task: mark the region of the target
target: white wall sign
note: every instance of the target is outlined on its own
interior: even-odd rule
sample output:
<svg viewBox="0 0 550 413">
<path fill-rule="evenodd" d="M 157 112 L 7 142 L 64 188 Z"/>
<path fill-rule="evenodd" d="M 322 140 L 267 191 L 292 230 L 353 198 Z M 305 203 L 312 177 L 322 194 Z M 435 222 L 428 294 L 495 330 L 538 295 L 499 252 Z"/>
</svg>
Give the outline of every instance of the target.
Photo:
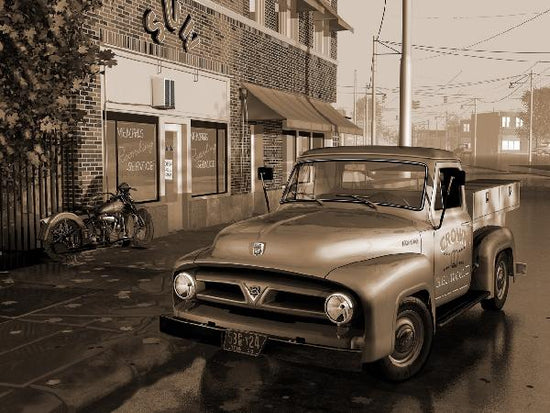
<svg viewBox="0 0 550 413">
<path fill-rule="evenodd" d="M 172 180 L 173 178 L 173 160 L 171 159 L 165 159 L 164 164 L 164 170 L 165 180 Z"/>
</svg>

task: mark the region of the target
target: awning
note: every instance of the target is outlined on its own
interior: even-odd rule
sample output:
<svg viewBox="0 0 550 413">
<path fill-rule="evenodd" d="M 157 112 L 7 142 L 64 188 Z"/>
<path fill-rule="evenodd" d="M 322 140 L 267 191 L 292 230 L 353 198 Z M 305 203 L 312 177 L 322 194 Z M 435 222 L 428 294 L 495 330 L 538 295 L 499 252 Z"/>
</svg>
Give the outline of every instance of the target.
<svg viewBox="0 0 550 413">
<path fill-rule="evenodd" d="M 248 121 L 282 120 L 284 129 L 288 129 L 310 131 L 344 133 L 362 135 L 363 131 L 347 119 L 335 109 L 329 103 L 298 94 L 275 90 L 244 82 L 241 84 L 250 92 L 247 99 L 248 113 Z"/>
</svg>

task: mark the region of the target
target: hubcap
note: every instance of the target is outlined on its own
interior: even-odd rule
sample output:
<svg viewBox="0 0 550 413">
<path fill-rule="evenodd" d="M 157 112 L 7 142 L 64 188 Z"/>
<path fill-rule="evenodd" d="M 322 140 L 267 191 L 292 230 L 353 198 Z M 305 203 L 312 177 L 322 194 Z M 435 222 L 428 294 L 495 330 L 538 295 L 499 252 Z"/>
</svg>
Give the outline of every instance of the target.
<svg viewBox="0 0 550 413">
<path fill-rule="evenodd" d="M 67 220 L 62 220 L 53 230 L 53 239 L 54 249 L 58 252 L 65 252 L 69 250 L 74 248 L 78 248 L 80 241 L 78 231 L 75 231 L 74 225 L 71 221 Z"/>
<path fill-rule="evenodd" d="M 419 316 L 414 311 L 408 311 L 401 314 L 397 322 L 395 337 L 395 344 L 393 353 L 389 356 L 393 363 L 399 366 L 404 367 L 410 365 L 416 360 L 420 353 L 424 342 L 424 332 L 422 322 Z"/>
<path fill-rule="evenodd" d="M 500 301 L 503 297 L 505 292 L 507 279 L 505 264 L 501 261 L 498 266 L 496 272 L 496 296 Z"/>
</svg>

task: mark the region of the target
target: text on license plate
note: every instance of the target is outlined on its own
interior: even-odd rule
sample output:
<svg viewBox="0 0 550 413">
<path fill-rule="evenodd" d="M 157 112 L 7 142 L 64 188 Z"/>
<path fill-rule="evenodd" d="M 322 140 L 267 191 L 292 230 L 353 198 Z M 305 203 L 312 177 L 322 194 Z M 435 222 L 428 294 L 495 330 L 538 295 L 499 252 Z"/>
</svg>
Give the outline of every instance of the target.
<svg viewBox="0 0 550 413">
<path fill-rule="evenodd" d="M 222 344 L 222 348 L 225 350 L 256 356 L 260 354 L 267 339 L 265 335 L 249 332 L 230 330 L 226 330 Z"/>
</svg>

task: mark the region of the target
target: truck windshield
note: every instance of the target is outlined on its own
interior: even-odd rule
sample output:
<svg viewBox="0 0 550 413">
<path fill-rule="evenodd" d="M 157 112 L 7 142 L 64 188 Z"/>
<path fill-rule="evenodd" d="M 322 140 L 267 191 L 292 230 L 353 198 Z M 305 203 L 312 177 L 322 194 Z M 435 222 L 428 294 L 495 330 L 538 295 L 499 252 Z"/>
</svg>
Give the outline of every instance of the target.
<svg viewBox="0 0 550 413">
<path fill-rule="evenodd" d="M 317 202 L 353 202 L 358 203 L 368 201 L 373 204 L 385 206 L 413 209 L 421 209 L 423 204 L 427 167 L 422 164 L 393 161 L 335 160 L 323 161 L 325 160 L 301 162 L 294 169 L 283 197 L 282 202 L 312 201 Z"/>
</svg>

